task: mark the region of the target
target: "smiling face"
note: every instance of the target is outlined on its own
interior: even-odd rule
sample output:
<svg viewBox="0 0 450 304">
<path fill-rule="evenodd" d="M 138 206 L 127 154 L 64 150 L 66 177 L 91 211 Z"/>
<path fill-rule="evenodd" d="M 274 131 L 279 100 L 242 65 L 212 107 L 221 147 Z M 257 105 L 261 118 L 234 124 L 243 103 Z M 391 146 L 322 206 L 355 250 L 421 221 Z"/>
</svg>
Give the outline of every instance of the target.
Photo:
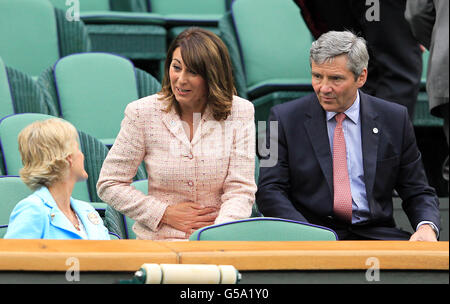
<svg viewBox="0 0 450 304">
<path fill-rule="evenodd" d="M 207 101 L 207 89 L 206 82 L 203 77 L 193 71 L 186 66 L 181 55 L 181 49 L 179 47 L 174 50 L 172 57 L 172 61 L 169 68 L 169 77 L 172 91 L 181 108 L 188 108 L 196 112 L 201 112 Z"/>
<path fill-rule="evenodd" d="M 312 85 L 315 92 L 322 107 L 325 111 L 342 113 L 352 105 L 356 98 L 358 89 L 363 86 L 367 78 L 367 69 L 364 69 L 360 75 L 355 79 L 355 75 L 347 68 L 347 55 L 340 55 L 335 57 L 331 61 L 327 61 L 321 64 L 318 64 L 313 61 L 311 62 L 312 78 Z"/>
</svg>

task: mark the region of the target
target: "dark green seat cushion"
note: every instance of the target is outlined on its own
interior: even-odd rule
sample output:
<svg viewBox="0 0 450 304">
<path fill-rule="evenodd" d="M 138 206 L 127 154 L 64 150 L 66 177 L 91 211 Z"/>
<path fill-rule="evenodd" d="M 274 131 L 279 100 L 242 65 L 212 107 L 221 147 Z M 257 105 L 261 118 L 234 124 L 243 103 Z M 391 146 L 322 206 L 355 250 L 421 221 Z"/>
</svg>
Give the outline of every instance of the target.
<svg viewBox="0 0 450 304">
<path fill-rule="evenodd" d="M 226 0 L 188 0 L 190 1 L 182 0 L 149 0 L 149 5 L 151 12 L 157 13 L 162 15 L 179 14 L 191 14 L 200 15 L 213 14 L 220 15 L 226 12 Z"/>
<path fill-rule="evenodd" d="M 188 26 L 190 25 L 217 26 L 219 20 L 226 11 L 226 0 L 191 0 L 187 1 L 183 0 L 149 0 L 150 5 L 149 6 L 152 13 L 156 13 L 162 15 L 168 25 L 183 25 Z"/>
</svg>

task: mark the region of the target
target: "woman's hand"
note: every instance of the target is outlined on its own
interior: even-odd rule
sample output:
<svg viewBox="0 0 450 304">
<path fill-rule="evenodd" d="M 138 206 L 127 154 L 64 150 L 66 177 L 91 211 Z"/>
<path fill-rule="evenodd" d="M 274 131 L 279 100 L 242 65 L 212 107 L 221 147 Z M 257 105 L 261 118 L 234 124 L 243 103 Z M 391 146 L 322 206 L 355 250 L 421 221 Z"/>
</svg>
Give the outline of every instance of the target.
<svg viewBox="0 0 450 304">
<path fill-rule="evenodd" d="M 214 224 L 216 218 L 218 213 L 218 209 L 213 207 L 203 207 L 193 202 L 182 202 L 177 204 L 169 206 L 166 210 L 161 221 L 165 224 L 169 225 L 178 230 L 185 232 L 188 237 L 191 234 L 196 230 L 202 227 Z"/>
</svg>

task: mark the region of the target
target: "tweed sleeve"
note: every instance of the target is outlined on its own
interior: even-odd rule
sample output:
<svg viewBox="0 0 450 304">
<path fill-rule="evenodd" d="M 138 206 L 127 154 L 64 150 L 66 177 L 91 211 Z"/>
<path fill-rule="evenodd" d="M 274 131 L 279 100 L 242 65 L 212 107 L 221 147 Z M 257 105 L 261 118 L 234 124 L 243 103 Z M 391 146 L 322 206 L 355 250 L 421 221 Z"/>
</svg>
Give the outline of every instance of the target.
<svg viewBox="0 0 450 304">
<path fill-rule="evenodd" d="M 151 195 L 146 195 L 130 186 L 130 184 L 146 154 L 146 149 L 145 144 L 146 140 L 144 130 L 146 122 L 140 111 L 140 106 L 141 101 L 138 100 L 128 105 L 125 111 L 125 115 L 121 124 L 121 128 L 113 146 L 109 152 L 103 164 L 97 185 L 97 191 L 100 198 L 117 210 L 125 215 L 146 226 L 153 231 L 157 231 L 168 204 L 160 201 Z"/>
<path fill-rule="evenodd" d="M 255 197 L 256 187 L 254 174 L 255 170 L 255 135 L 254 106 L 249 102 L 242 99 L 238 99 L 239 103 L 237 103 L 236 108 L 232 113 L 233 119 L 232 127 L 233 137 L 228 170 L 223 187 L 223 195 L 221 196 L 222 204 L 218 216 L 215 221 L 215 224 L 242 219 L 250 217 Z"/>
</svg>

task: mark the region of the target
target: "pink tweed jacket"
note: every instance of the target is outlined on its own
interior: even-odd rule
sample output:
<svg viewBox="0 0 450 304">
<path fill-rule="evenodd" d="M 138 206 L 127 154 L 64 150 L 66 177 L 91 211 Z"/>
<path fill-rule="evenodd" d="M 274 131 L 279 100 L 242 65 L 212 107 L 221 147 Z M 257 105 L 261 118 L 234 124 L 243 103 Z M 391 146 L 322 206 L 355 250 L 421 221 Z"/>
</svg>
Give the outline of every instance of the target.
<svg viewBox="0 0 450 304">
<path fill-rule="evenodd" d="M 193 201 L 204 207 L 211 206 L 219 208 L 216 224 L 249 217 L 254 203 L 256 188 L 254 176 L 255 166 L 255 139 L 254 108 L 250 101 L 234 96 L 231 115 L 225 121 L 219 122 L 215 120 L 208 106 L 198 122 L 192 141 L 189 140 L 182 123 L 174 108 L 169 112 L 163 111 L 167 106 L 166 102 L 158 99 L 158 95 L 154 94 L 130 103 L 126 108 L 120 131 L 104 162 L 97 185 L 98 194 L 100 198 L 117 210 L 135 220 L 133 229 L 139 239 L 166 240 L 186 240 L 186 234 L 160 222 L 166 208 L 171 205 L 186 201 Z M 148 196 L 130 186 L 139 166 L 144 160 L 148 176 Z"/>
</svg>

